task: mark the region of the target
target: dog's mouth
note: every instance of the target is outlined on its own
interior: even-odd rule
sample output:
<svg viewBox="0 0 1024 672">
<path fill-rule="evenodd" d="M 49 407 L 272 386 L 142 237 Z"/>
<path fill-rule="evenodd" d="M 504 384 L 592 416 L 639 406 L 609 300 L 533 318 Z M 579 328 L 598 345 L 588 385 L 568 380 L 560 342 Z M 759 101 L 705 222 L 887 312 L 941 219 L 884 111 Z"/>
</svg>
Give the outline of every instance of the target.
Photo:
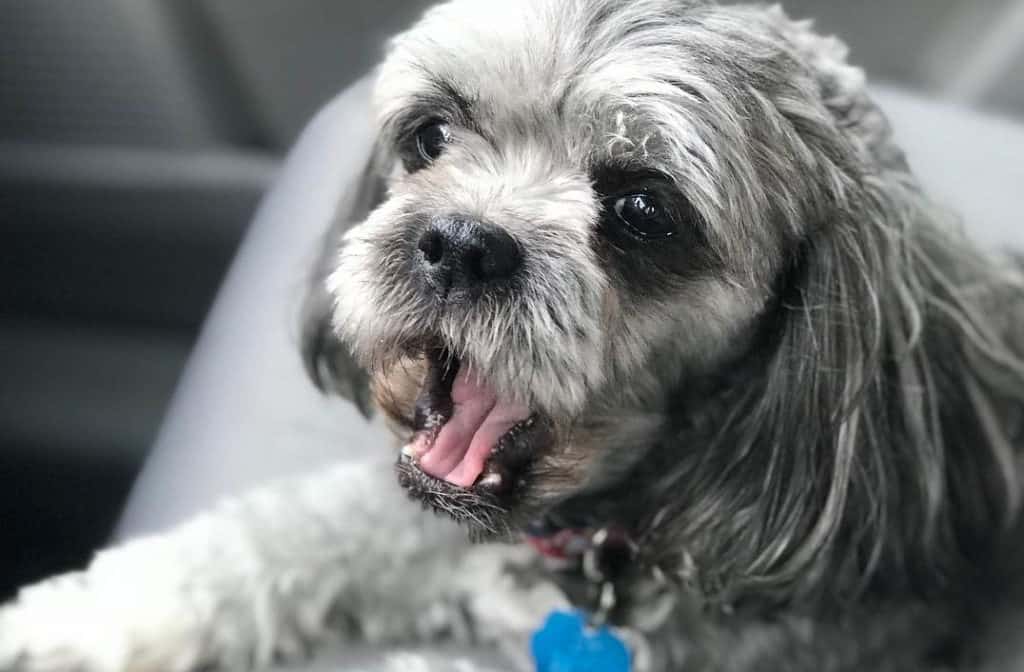
<svg viewBox="0 0 1024 672">
<path fill-rule="evenodd" d="M 414 495 L 438 508 L 439 499 L 461 498 L 465 504 L 474 499 L 483 504 L 508 508 L 528 483 L 531 464 L 551 442 L 550 422 L 526 405 L 501 394 L 468 363 L 461 361 L 444 348 L 430 348 L 424 354 L 427 371 L 416 403 L 412 437 L 402 450 L 399 462 L 401 483 Z"/>
</svg>

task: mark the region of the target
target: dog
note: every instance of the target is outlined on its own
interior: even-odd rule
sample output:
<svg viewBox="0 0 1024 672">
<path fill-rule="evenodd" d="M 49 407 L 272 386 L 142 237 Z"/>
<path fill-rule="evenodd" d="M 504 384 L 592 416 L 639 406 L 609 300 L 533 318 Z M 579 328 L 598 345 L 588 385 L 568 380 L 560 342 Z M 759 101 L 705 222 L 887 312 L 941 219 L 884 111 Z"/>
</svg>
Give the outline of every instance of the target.
<svg viewBox="0 0 1024 672">
<path fill-rule="evenodd" d="M 173 531 L 101 553 L 88 570 L 32 586 L 0 614 L 0 670 L 241 670 L 299 657 L 326 638 L 372 642 L 457 642 L 504 648 L 511 668 L 530 668 L 525 641 L 550 610 L 575 605 L 627 643 L 635 670 L 899 670 L 996 669 L 995 651 L 1020 608 L 1021 421 L 1024 417 L 1024 288 L 1019 260 L 981 252 L 922 191 L 844 46 L 774 8 L 685 0 L 451 0 L 394 40 L 379 73 L 373 101 L 379 138 L 354 208 L 328 234 L 304 310 L 303 352 L 315 383 L 385 415 L 402 447 L 386 464 L 351 464 L 239 498 Z M 393 470 L 414 506 L 396 502 Z"/>
</svg>

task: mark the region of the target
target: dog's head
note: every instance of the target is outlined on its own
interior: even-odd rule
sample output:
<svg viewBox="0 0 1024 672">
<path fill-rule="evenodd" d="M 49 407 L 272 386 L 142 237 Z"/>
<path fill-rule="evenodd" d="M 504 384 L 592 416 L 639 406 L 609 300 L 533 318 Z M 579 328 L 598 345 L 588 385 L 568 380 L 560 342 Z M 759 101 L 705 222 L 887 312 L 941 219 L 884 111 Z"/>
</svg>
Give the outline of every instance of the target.
<svg viewBox="0 0 1024 672">
<path fill-rule="evenodd" d="M 333 336 L 313 339 L 312 358 L 341 341 L 368 372 L 374 397 L 407 440 L 399 466 L 401 481 L 414 495 L 485 532 L 508 530 L 564 502 L 617 488 L 622 507 L 631 499 L 673 521 L 671 538 L 696 548 L 722 572 L 793 580 L 839 538 L 871 539 L 857 563 L 874 564 L 885 539 L 918 527 L 924 540 L 936 538 L 945 486 L 933 473 L 943 446 L 936 407 L 910 392 L 946 384 L 927 369 L 937 353 L 922 346 L 922 308 L 933 294 L 954 310 L 953 331 L 974 320 L 936 270 L 945 260 L 921 261 L 944 243 L 914 237 L 920 198 L 884 119 L 865 93 L 862 73 L 846 64 L 844 47 L 775 10 L 679 0 L 526 0 L 497 3 L 457 0 L 436 8 L 394 43 L 379 73 L 374 102 L 379 133 L 376 167 L 386 186 L 379 203 L 331 249 L 325 274 Z M 844 530 L 844 521 L 859 516 L 862 529 Z M 894 483 L 912 483 L 892 501 Z"/>
<path fill-rule="evenodd" d="M 574 494 L 601 487 L 633 469 L 676 414 L 672 399 L 734 361 L 757 339 L 780 284 L 812 229 L 824 225 L 871 160 L 871 146 L 839 115 L 860 91 L 861 75 L 843 64 L 841 48 L 788 21 L 779 10 L 721 8 L 707 3 L 670 1 L 532 0 L 508 3 L 453 2 L 434 9 L 413 29 L 396 39 L 378 77 L 375 100 L 387 195 L 363 222 L 348 231 L 328 286 L 336 301 L 333 325 L 372 375 L 374 396 L 407 435 L 405 482 L 422 497 L 494 527 L 496 512 L 536 511 Z"/>
</svg>

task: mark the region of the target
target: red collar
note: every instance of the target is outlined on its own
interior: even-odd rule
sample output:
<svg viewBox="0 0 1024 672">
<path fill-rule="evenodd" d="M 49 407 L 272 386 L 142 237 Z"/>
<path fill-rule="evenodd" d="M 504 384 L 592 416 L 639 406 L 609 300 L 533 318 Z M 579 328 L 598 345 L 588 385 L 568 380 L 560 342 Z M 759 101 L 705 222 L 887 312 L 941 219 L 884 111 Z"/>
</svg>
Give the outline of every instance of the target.
<svg viewBox="0 0 1024 672">
<path fill-rule="evenodd" d="M 572 563 L 582 560 L 586 571 L 588 562 L 592 565 L 615 565 L 614 574 L 620 572 L 626 563 L 631 563 L 635 558 L 639 549 L 628 533 L 622 528 L 616 525 L 598 528 L 586 527 L 559 527 L 541 523 L 529 526 L 525 534 L 525 540 L 544 557 L 557 563 Z M 599 573 L 606 574 L 611 567 L 606 567 Z"/>
<path fill-rule="evenodd" d="M 593 614 L 594 621 L 602 623 L 614 615 L 616 604 L 616 586 L 622 579 L 636 559 L 638 547 L 623 528 L 614 525 L 598 528 L 575 528 L 552 525 L 546 520 L 530 525 L 525 535 L 525 540 L 539 552 L 550 569 L 565 571 L 579 571 L 591 586 L 588 599 L 592 602 L 586 609 Z"/>
<path fill-rule="evenodd" d="M 558 560 L 566 560 L 577 559 L 593 547 L 592 540 L 593 534 L 590 530 L 583 528 L 566 528 L 556 530 L 547 534 L 532 532 L 526 533 L 525 540 L 543 556 Z"/>
</svg>

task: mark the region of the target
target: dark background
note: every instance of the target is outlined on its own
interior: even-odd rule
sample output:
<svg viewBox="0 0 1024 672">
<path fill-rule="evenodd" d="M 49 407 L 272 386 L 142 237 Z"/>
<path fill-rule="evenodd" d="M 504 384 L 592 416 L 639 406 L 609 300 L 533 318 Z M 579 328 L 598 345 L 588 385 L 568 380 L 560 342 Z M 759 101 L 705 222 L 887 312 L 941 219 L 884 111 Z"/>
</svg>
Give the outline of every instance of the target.
<svg viewBox="0 0 1024 672">
<path fill-rule="evenodd" d="M 263 190 L 272 179 L 284 152 L 316 109 L 379 60 L 384 38 L 410 22 L 428 3 L 421 0 L 0 0 L 0 598 L 17 585 L 82 563 L 107 536 L 155 434 L 208 306 Z M 794 16 L 815 16 L 822 30 L 841 34 L 873 77 L 999 115 L 1024 116 L 1024 0 L 794 0 L 786 4 Z"/>
</svg>

